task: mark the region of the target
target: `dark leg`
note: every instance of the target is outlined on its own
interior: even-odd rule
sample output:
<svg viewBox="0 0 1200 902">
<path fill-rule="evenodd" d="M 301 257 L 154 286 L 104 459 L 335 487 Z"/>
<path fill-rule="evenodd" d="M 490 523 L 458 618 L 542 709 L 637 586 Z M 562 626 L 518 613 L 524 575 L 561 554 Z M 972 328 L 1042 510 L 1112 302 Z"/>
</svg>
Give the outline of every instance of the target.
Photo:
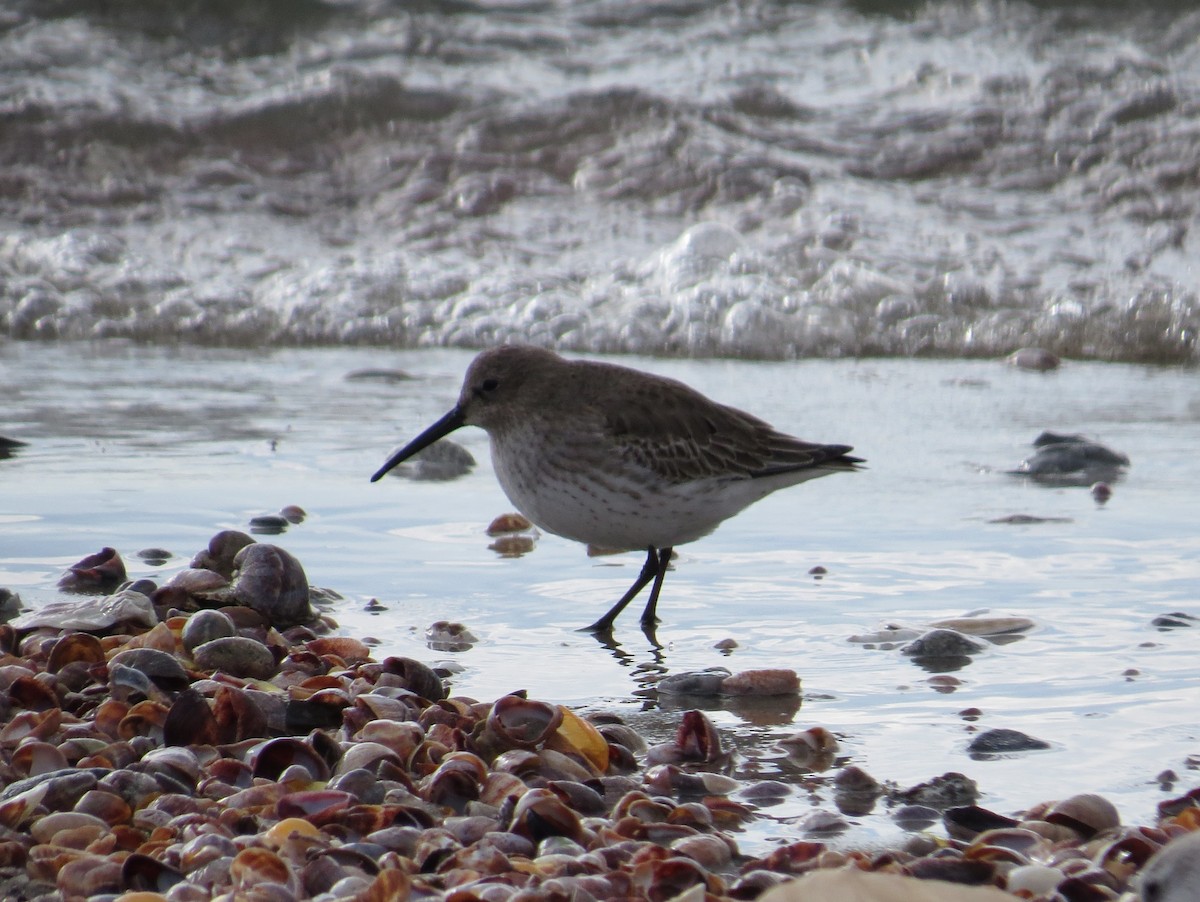
<svg viewBox="0 0 1200 902">
<path fill-rule="evenodd" d="M 662 576 L 661 571 L 666 567 L 660 567 L 659 554 L 654 547 L 649 547 L 647 557 L 639 576 L 631 587 L 609 611 L 591 625 L 579 630 L 594 633 L 611 633 L 614 621 L 623 610 L 652 579 L 656 580 L 652 596 L 654 602 L 657 598 L 657 591 L 661 588 Z M 652 606 L 648 606 L 647 610 L 653 619 Z M 666 553 L 669 561 L 670 549 Z"/>
<path fill-rule="evenodd" d="M 658 551 L 658 559 L 657 570 L 650 596 L 641 618 L 642 627 L 644 631 L 652 631 L 654 627 L 659 621 L 656 615 L 656 606 L 668 566 L 672 556 L 673 548 L 665 548 Z"/>
</svg>

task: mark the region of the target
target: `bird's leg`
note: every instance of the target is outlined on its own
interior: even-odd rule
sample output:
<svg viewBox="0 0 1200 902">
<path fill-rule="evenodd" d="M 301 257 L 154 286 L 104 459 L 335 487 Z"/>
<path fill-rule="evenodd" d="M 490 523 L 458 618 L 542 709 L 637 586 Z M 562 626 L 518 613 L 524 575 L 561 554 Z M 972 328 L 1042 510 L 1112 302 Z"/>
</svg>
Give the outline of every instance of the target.
<svg viewBox="0 0 1200 902">
<path fill-rule="evenodd" d="M 615 619 L 633 599 L 652 579 L 656 580 L 652 599 L 657 600 L 657 590 L 661 588 L 662 576 L 660 571 L 666 568 L 660 567 L 659 554 L 655 548 L 649 546 L 646 560 L 640 573 L 632 586 L 610 610 L 595 622 L 579 631 L 598 633 L 611 633 Z M 647 610 L 653 618 L 653 610 L 648 606 Z M 670 550 L 666 552 L 669 561 Z"/>
<path fill-rule="evenodd" d="M 659 621 L 656 615 L 656 606 L 663 583 L 673 552 L 673 548 L 665 548 L 658 551 L 657 571 L 654 580 L 649 599 L 641 617 L 641 624 L 644 632 L 652 632 L 654 627 Z M 653 548 L 650 555 L 654 554 Z"/>
</svg>

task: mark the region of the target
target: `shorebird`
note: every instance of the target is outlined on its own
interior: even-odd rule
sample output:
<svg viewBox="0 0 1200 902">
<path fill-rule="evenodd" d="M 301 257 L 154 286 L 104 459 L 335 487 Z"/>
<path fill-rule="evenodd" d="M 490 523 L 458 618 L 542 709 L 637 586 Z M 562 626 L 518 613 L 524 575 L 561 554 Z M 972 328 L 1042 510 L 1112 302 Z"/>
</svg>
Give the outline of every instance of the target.
<svg viewBox="0 0 1200 902">
<path fill-rule="evenodd" d="M 1200 832 L 1192 832 L 1175 838 L 1162 848 L 1147 862 L 1138 879 L 1140 902 L 1200 902 Z"/>
<path fill-rule="evenodd" d="M 861 459 L 849 456 L 850 445 L 810 443 L 782 433 L 749 414 L 714 401 L 678 381 L 610 363 L 565 359 L 548 350 L 526 346 L 503 346 L 481 352 L 468 368 L 458 401 L 449 412 L 389 458 L 371 478 L 374 483 L 395 466 L 461 426 L 479 426 L 489 434 L 494 471 L 509 500 L 530 520 L 545 531 L 608 550 L 646 550 L 646 560 L 636 581 L 609 611 L 584 630 L 609 635 L 617 617 L 651 580 L 654 584 L 640 621 L 648 633 L 657 622 L 656 607 L 673 548 L 710 534 L 720 523 L 774 491 L 813 478 L 856 469 Z"/>
</svg>

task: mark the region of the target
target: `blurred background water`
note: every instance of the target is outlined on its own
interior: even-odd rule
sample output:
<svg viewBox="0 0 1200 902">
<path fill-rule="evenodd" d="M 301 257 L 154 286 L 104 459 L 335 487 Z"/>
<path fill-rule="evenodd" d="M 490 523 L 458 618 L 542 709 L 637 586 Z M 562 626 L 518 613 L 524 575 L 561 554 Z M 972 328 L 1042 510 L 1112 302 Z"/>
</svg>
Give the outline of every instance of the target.
<svg viewBox="0 0 1200 902">
<path fill-rule="evenodd" d="M 0 17 L 0 332 L 22 339 L 119 337 L 223 345 L 384 343 L 394 346 L 472 346 L 519 338 L 580 350 L 709 356 L 993 355 L 1030 343 L 1073 356 L 1122 361 L 1195 362 L 1194 220 L 1200 189 L 1200 13 L 1188 2 L 712 2 L 360 2 L 111 3 L 94 0 L 16 0 Z"/>
<path fill-rule="evenodd" d="M 675 722 L 640 694 L 659 674 L 711 666 L 796 668 L 806 685 L 801 709 L 713 711 L 748 775 L 808 779 L 774 741 L 812 723 L 839 733 L 845 759 L 902 786 L 954 769 L 979 779 L 985 805 L 1005 812 L 1081 790 L 1105 792 L 1129 819 L 1150 819 L 1162 794 L 1196 785 L 1195 629 L 1157 630 L 1154 616 L 1196 609 L 1195 492 L 1200 419 L 1193 225 L 1200 188 L 1200 13 L 1186 2 L 725 3 L 685 0 L 553 3 L 383 2 L 118 3 L 16 0 L 0 12 L 0 434 L 29 443 L 0 465 L 0 582 L 32 606 L 54 599 L 61 570 L 104 544 L 118 548 L 135 574 L 165 579 L 220 530 L 296 503 L 310 516 L 273 540 L 298 556 L 313 583 L 343 593 L 331 613 L 351 635 L 377 637 L 381 652 L 452 662 L 455 691 L 485 699 L 520 687 L 552 701 L 617 710 L 658 736 Z M 577 632 L 632 582 L 640 557 L 586 558 L 582 548 L 547 535 L 524 557 L 499 557 L 482 529 L 509 506 L 494 481 L 482 433 L 458 434 L 480 466 L 453 483 L 365 482 L 388 451 L 448 409 L 472 349 L 512 339 L 588 354 L 622 354 L 809 439 L 854 444 L 870 469 L 777 493 L 696 545 L 684 547 L 664 590 L 659 650 L 624 623 L 614 651 Z M 981 609 L 1033 619 L 1030 633 L 977 655 L 948 693 L 900 652 L 847 641 L 887 623 L 916 626 Z M 1089 433 L 1133 460 L 1107 506 L 1078 486 L 1043 487 L 1009 475 L 1042 429 Z M 973 729 L 1019 728 L 1051 743 L 1049 751 L 979 762 L 965 751 Z M 797 836 L 795 820 L 833 800 L 809 782 L 755 829 L 759 840 Z M 464 622 L 480 640 L 462 653 L 429 649 L 423 634 L 437 619 Z M 1032 344 L 1070 358 L 1058 372 L 1035 375 L 993 361 Z M 887 812 L 877 811 L 853 835 L 889 835 Z M 364 369 L 406 370 L 410 381 L 347 378 Z M 171 550 L 165 566 L 141 563 L 138 550 Z M 1182 776 L 1165 790 L 1154 777 L 1169 767 Z M 1018 514 L 1047 522 L 995 523 Z"/>
</svg>

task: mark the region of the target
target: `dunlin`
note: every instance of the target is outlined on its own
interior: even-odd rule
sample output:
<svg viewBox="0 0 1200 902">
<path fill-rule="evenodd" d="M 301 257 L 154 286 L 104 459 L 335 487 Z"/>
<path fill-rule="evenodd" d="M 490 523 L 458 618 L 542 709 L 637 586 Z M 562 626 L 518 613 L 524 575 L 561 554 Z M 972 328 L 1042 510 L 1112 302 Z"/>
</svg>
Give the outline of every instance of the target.
<svg viewBox="0 0 1200 902">
<path fill-rule="evenodd" d="M 781 433 L 751 415 L 713 401 L 680 382 L 609 363 L 565 359 L 548 350 L 524 346 L 505 346 L 481 352 L 469 366 L 456 407 L 398 451 L 371 477 L 374 482 L 398 464 L 465 424 L 479 426 L 489 434 L 494 468 L 502 488 L 519 511 L 544 530 L 607 550 L 646 550 L 646 562 L 633 585 L 609 611 L 585 629 L 609 634 L 617 616 L 650 581 L 654 583 L 640 622 L 647 632 L 657 623 L 656 606 L 674 546 L 704 537 L 723 521 L 776 490 L 816 477 L 855 469 L 860 459 L 849 456 L 850 446 L 807 442 Z"/>
<path fill-rule="evenodd" d="M 1175 838 L 1157 852 L 1146 864 L 1139 877 L 1139 898 L 1144 902 L 1200 902 L 1200 832 L 1192 832 Z"/>
</svg>

